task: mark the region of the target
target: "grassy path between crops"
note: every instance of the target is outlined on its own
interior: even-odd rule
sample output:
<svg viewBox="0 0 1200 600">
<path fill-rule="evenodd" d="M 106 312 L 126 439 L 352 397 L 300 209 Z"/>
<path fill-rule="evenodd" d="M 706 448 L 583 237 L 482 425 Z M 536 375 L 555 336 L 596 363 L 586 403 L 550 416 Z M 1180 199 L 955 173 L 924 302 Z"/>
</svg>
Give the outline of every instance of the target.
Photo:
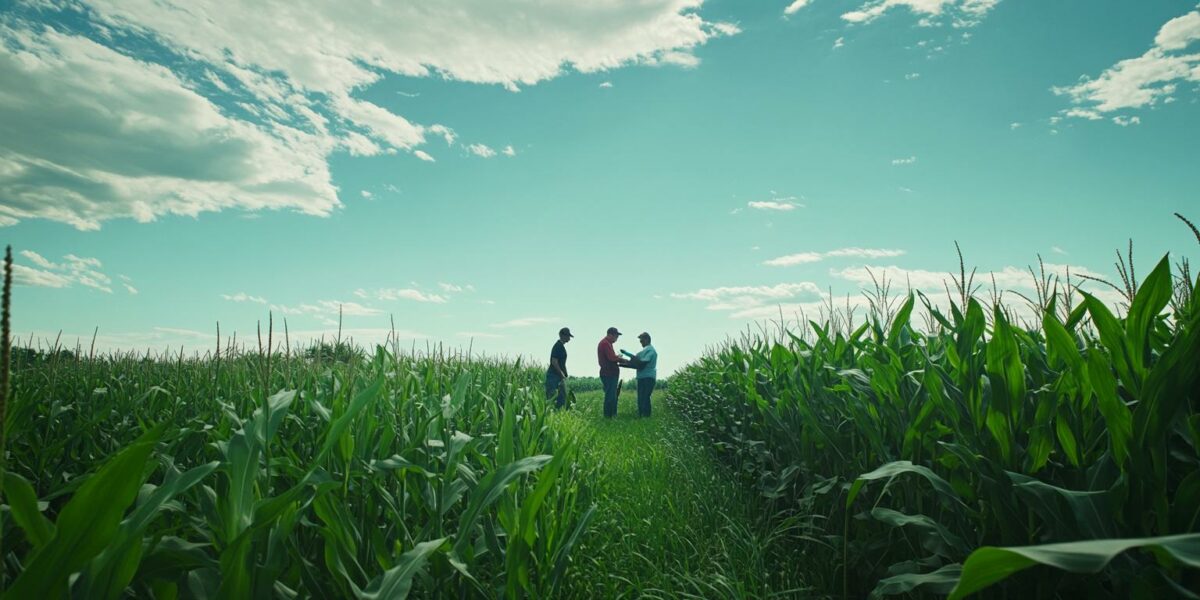
<svg viewBox="0 0 1200 600">
<path fill-rule="evenodd" d="M 765 534 L 757 530 L 747 490 L 739 486 L 710 456 L 656 392 L 653 403 L 654 415 L 648 419 L 637 419 L 635 393 L 621 393 L 617 418 L 608 421 L 601 416 L 602 392 L 579 393 L 576 407 L 555 416 L 554 427 L 575 432 L 582 443 L 581 466 L 589 475 L 597 511 L 589 531 L 573 551 L 574 559 L 564 592 L 567 597 L 588 598 L 755 598 L 803 596 L 802 589 L 781 569 L 771 567 L 763 549 L 768 547 Z"/>
</svg>

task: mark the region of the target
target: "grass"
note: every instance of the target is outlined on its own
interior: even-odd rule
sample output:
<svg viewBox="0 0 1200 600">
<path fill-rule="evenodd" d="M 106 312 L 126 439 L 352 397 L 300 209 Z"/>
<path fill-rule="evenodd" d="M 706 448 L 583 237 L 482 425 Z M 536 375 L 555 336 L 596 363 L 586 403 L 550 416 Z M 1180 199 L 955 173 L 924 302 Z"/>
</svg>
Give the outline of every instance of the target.
<svg viewBox="0 0 1200 600">
<path fill-rule="evenodd" d="M 656 391 L 652 418 L 637 418 L 635 393 L 622 393 L 616 419 L 601 418 L 602 392 L 587 392 L 579 394 L 575 408 L 555 415 L 552 422 L 558 431 L 580 438 L 580 468 L 589 473 L 588 484 L 598 508 L 587 536 L 580 541 L 563 595 L 578 598 L 762 598 L 800 594 L 801 587 L 789 569 L 781 569 L 770 553 L 770 536 L 754 513 L 747 489 L 738 486 L 723 467 L 717 464 L 672 410 L 663 407 L 663 395 Z"/>
</svg>

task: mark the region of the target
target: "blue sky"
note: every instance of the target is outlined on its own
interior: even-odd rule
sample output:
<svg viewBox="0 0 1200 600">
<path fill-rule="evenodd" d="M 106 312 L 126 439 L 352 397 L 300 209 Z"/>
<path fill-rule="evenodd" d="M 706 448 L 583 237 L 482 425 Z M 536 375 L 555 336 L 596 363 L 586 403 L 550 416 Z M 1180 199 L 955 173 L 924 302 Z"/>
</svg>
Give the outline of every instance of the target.
<svg viewBox="0 0 1200 600">
<path fill-rule="evenodd" d="M 1133 239 L 1140 274 L 1165 254 L 1196 259 L 1196 242 L 1172 212 L 1198 219 L 1195 164 L 1200 152 L 1200 10 L 1194 2 L 976 0 L 491 2 L 356 4 L 90 1 L 0 2 L 0 232 L 17 253 L 16 333 L 88 344 L 95 326 L 101 348 L 212 348 L 215 325 L 248 341 L 270 311 L 298 340 L 334 333 L 340 304 L 346 333 L 365 343 L 381 342 L 394 323 L 404 346 L 440 344 L 545 361 L 559 326 L 576 331 L 570 362 L 574 374 L 594 375 L 593 346 L 608 326 L 653 333 L 667 373 L 763 318 L 814 317 L 828 294 L 857 304 L 870 272 L 938 291 L 961 243 L 968 261 L 1009 289 L 1030 292 L 1029 263 L 1115 279 L 1112 250 Z"/>
</svg>

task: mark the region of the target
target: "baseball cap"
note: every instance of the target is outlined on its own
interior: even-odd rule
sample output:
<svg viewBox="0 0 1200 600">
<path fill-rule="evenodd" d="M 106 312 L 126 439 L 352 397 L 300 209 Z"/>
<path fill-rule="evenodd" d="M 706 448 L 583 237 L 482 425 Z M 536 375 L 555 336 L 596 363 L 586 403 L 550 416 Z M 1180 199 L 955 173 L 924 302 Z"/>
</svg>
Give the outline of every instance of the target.
<svg viewBox="0 0 1200 600">
<path fill-rule="evenodd" d="M 649 333 L 644 331 L 637 336 L 639 339 L 642 338 L 650 339 L 651 337 Z"/>
<path fill-rule="evenodd" d="M 607 329 L 607 334 L 619 336 L 623 334 L 615 327 L 611 327 Z"/>
<path fill-rule="evenodd" d="M 573 335 L 567 327 L 563 327 L 565 328 L 560 329 L 559 334 L 560 338 L 562 336 L 574 337 Z"/>
</svg>

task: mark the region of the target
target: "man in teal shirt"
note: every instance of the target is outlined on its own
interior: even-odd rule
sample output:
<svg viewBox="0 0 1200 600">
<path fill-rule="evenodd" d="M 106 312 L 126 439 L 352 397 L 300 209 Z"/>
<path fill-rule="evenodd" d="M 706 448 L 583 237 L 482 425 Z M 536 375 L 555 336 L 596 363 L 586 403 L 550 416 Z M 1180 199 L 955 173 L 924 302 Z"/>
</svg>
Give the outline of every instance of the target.
<svg viewBox="0 0 1200 600">
<path fill-rule="evenodd" d="M 628 366 L 636 369 L 638 414 L 642 417 L 649 417 L 651 413 L 651 407 L 650 398 L 656 383 L 657 352 L 651 344 L 651 337 L 649 333 L 643 331 L 638 337 L 643 349 L 635 355 L 624 350 L 620 352 L 630 358 Z"/>
</svg>

